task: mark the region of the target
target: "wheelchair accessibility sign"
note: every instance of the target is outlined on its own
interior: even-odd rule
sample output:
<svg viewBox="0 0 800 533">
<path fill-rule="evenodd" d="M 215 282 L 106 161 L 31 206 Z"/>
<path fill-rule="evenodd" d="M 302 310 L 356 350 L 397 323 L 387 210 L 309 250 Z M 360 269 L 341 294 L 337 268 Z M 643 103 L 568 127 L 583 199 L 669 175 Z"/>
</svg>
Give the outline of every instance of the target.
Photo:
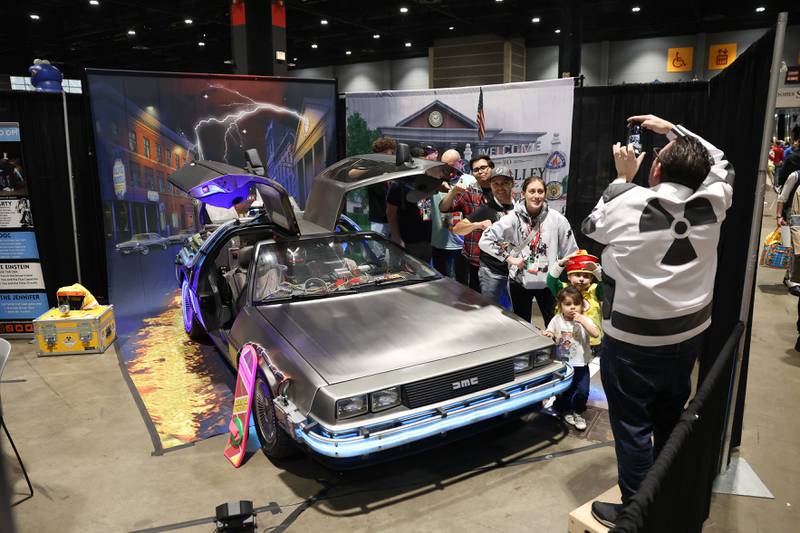
<svg viewBox="0 0 800 533">
<path fill-rule="evenodd" d="M 683 47 L 679 48 L 668 48 L 667 68 L 667 72 L 691 72 L 693 68 L 693 57 L 694 51 L 693 47 Z"/>
</svg>

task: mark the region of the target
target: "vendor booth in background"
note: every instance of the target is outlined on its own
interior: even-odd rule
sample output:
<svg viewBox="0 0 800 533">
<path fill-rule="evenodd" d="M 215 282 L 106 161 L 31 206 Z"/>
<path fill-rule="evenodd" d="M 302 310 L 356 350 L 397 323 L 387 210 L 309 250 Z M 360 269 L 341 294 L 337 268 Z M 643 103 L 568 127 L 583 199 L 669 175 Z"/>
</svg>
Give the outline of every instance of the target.
<svg viewBox="0 0 800 533">
<path fill-rule="evenodd" d="M 112 305 L 99 305 L 93 295 L 79 283 L 58 290 L 57 295 L 58 307 L 49 310 L 34 320 L 34 330 L 39 356 L 96 353 L 103 353 L 116 338 L 116 325 Z"/>
</svg>

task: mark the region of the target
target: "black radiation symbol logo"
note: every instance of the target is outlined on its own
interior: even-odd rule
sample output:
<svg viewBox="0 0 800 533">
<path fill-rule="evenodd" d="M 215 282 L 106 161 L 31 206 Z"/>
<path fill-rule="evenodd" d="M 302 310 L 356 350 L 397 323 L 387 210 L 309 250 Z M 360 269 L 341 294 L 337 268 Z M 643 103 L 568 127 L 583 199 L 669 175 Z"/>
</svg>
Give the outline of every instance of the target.
<svg viewBox="0 0 800 533">
<path fill-rule="evenodd" d="M 718 222 L 711 204 L 706 198 L 698 198 L 686 203 L 683 217 L 673 217 L 660 203 L 658 199 L 651 199 L 644 208 L 639 223 L 639 229 L 640 233 L 669 230 L 674 239 L 660 263 L 664 265 L 677 266 L 686 264 L 697 258 L 697 254 L 688 237 L 691 227 L 710 224 Z"/>
</svg>

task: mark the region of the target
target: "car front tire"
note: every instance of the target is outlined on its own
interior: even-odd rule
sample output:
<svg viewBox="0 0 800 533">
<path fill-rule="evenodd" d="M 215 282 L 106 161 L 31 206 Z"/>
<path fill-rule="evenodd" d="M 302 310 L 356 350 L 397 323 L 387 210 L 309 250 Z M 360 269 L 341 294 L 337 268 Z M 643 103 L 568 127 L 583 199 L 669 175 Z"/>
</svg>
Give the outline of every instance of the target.
<svg viewBox="0 0 800 533">
<path fill-rule="evenodd" d="M 263 375 L 258 372 L 255 381 L 252 414 L 254 418 L 256 431 L 264 454 L 271 459 L 285 459 L 295 454 L 298 450 L 289 436 L 278 423 L 272 396 L 269 386 Z"/>
<path fill-rule="evenodd" d="M 194 309 L 189 300 L 190 297 L 189 284 L 188 280 L 184 279 L 181 286 L 181 307 L 184 326 L 185 331 L 190 339 L 197 341 L 205 340 L 206 336 L 205 332 L 196 315 Z"/>
<path fill-rule="evenodd" d="M 141 253 L 142 255 L 146 255 L 149 254 L 150 251 L 148 247 L 146 246 L 141 249 Z"/>
</svg>

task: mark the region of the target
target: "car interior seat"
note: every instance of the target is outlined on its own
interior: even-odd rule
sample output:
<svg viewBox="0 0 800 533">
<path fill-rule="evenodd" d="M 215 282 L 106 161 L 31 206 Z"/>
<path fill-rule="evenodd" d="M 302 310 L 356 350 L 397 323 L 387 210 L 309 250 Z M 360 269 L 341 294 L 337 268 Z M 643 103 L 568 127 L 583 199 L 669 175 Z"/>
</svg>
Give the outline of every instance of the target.
<svg viewBox="0 0 800 533">
<path fill-rule="evenodd" d="M 245 246 L 239 249 L 236 255 L 236 266 L 224 274 L 224 276 L 231 290 L 232 300 L 238 311 L 238 304 L 243 293 L 247 278 L 248 269 L 254 253 L 255 247 L 251 246 Z"/>
</svg>

